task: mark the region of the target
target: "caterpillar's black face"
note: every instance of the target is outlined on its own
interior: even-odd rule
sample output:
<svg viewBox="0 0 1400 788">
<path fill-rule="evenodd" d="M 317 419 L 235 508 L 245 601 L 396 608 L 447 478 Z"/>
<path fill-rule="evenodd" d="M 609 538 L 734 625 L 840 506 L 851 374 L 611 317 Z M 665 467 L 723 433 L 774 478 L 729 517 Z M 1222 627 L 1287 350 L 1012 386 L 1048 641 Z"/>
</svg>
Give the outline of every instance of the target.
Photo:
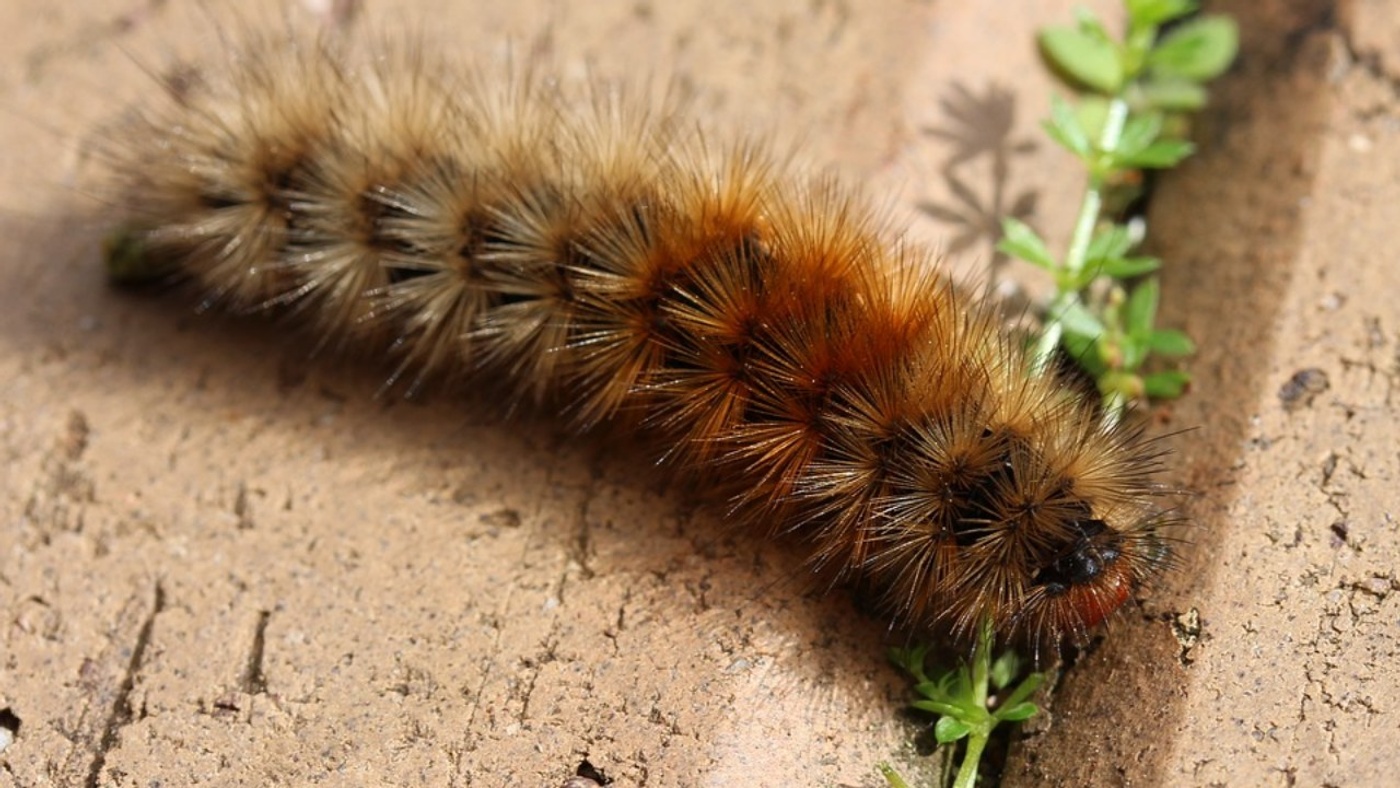
<svg viewBox="0 0 1400 788">
<path fill-rule="evenodd" d="M 1035 586 L 1043 588 L 1047 594 L 1055 596 L 1068 592 L 1070 586 L 1090 583 L 1102 575 L 1106 568 L 1120 557 L 1122 553 L 1120 536 L 1111 532 L 1102 520 L 1091 519 L 1072 522 L 1079 535 L 1064 554 L 1038 571 L 1033 582 Z"/>
</svg>

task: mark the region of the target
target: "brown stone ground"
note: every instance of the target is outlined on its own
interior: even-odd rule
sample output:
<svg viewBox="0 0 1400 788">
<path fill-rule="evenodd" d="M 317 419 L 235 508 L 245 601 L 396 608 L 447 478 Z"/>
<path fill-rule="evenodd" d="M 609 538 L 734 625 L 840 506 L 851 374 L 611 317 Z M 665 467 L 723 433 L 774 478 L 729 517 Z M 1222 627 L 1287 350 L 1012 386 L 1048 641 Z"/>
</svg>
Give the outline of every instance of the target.
<svg viewBox="0 0 1400 788">
<path fill-rule="evenodd" d="M 843 597 L 806 595 L 791 551 L 724 531 L 719 513 L 656 481 L 626 454 L 526 418 L 506 426 L 442 395 L 423 402 L 373 398 L 379 368 L 316 357 L 278 327 L 196 314 L 184 302 L 112 292 L 100 277 L 101 206 L 83 191 L 82 138 L 152 87 L 135 63 L 162 64 L 171 52 L 217 51 L 221 3 L 11 1 L 0 8 L 9 43 L 0 58 L 0 453 L 0 726 L 19 730 L 0 756 L 0 785 L 559 785 L 585 755 L 624 785 L 878 785 L 874 763 L 890 759 L 915 778 L 928 772 L 898 711 L 906 688 L 881 657 L 887 636 Z M 1215 2 L 1243 22 L 1245 52 L 1196 131 L 1203 153 L 1160 184 L 1151 212 L 1153 243 L 1166 260 L 1166 317 L 1200 341 L 1193 395 L 1162 415 L 1167 429 L 1194 428 L 1174 438 L 1176 478 L 1198 491 L 1184 566 L 1128 613 L 1056 685 L 1046 714 L 1013 749 L 1007 771 L 1014 785 L 1379 785 L 1397 772 L 1400 525 L 1394 520 L 1400 272 L 1391 251 L 1400 202 L 1400 12 L 1386 0 Z M 1076 170 L 1035 131 L 1051 90 L 1029 46 L 1035 26 L 1067 19 L 1072 2 L 783 2 L 749 5 L 736 0 L 503 4 L 370 1 L 351 29 L 393 20 L 492 63 L 508 48 L 546 53 L 565 74 L 677 75 L 712 122 L 805 138 L 805 157 L 836 165 L 972 269 L 988 266 L 987 217 L 1016 210 L 1060 240 L 1075 209 Z M 257 17 L 311 25 L 304 3 Z M 1194 642 L 1179 621 L 1200 620 Z"/>
</svg>

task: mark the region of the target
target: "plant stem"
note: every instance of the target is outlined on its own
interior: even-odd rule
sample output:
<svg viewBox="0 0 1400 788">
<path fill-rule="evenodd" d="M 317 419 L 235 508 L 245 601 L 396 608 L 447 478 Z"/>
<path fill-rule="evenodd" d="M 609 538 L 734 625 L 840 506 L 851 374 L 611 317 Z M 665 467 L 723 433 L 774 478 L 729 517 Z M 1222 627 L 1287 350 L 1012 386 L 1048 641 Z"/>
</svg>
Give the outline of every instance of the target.
<svg viewBox="0 0 1400 788">
<path fill-rule="evenodd" d="M 1063 281 L 1072 281 L 1082 272 L 1087 262 L 1087 253 L 1102 210 L 1104 176 L 1098 167 L 1091 164 L 1088 182 L 1071 238 L 1070 246 L 1062 265 L 1059 278 Z M 1080 303 L 1080 291 L 1061 286 L 1048 307 L 1045 325 L 1036 347 L 1033 365 L 1036 371 L 1043 371 L 1048 365 L 1061 341 L 1063 330 L 1062 318 L 1066 311 Z M 1110 102 L 1097 147 L 1100 152 L 1111 152 L 1117 148 L 1128 116 L 1128 104 L 1120 97 L 1114 97 Z"/>
<path fill-rule="evenodd" d="M 994 626 L 989 616 L 982 620 L 979 630 L 979 638 L 973 661 L 973 685 L 974 701 L 977 707 L 985 709 L 989 692 L 990 665 L 992 660 L 991 655 L 994 643 Z"/>
<path fill-rule="evenodd" d="M 985 710 L 989 693 L 991 655 L 994 643 L 993 624 L 987 617 L 981 623 L 978 640 L 972 659 L 971 688 L 976 709 Z M 980 759 L 996 721 L 988 714 L 985 719 L 971 726 L 963 758 L 952 788 L 974 788 L 979 770 Z"/>
<path fill-rule="evenodd" d="M 908 784 L 892 767 L 885 763 L 881 763 L 876 767 L 887 782 L 889 788 L 911 788 Z"/>
<path fill-rule="evenodd" d="M 989 739 L 989 731 L 975 731 L 969 735 L 963 760 L 952 788 L 974 788 L 978 773 L 978 767 L 982 753 Z"/>
</svg>

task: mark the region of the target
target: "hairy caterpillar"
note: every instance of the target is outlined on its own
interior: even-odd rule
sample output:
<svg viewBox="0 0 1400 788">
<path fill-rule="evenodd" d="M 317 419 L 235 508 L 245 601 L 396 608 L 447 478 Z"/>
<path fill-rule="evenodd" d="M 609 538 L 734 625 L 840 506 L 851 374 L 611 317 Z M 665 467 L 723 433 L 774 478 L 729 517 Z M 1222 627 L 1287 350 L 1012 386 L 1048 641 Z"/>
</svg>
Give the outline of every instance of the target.
<svg viewBox="0 0 1400 788">
<path fill-rule="evenodd" d="M 668 442 L 667 459 L 710 478 L 747 524 L 795 536 L 827 575 L 876 591 L 892 619 L 907 627 L 946 626 L 964 635 L 985 619 L 1001 634 L 1052 642 L 1099 625 L 1168 561 L 1152 475 L 1160 452 L 1134 429 L 1110 425 L 1055 373 L 1032 373 L 1020 339 L 1003 331 L 992 308 L 949 283 L 927 251 L 901 241 L 851 189 L 830 179 L 807 176 L 756 144 L 716 145 L 670 105 L 657 109 L 599 87 L 582 101 L 529 73 L 492 82 L 460 77 L 410 45 L 362 62 L 324 41 L 269 39 L 243 43 L 227 75 L 186 74 L 166 81 L 166 102 L 137 111 L 112 138 L 116 201 L 128 211 L 108 260 L 118 279 L 168 272 L 193 284 L 205 305 L 238 310 L 284 309 L 296 313 L 324 342 L 388 352 L 398 379 L 502 380 L 513 397 L 558 399 L 579 428 L 623 416 Z"/>
</svg>

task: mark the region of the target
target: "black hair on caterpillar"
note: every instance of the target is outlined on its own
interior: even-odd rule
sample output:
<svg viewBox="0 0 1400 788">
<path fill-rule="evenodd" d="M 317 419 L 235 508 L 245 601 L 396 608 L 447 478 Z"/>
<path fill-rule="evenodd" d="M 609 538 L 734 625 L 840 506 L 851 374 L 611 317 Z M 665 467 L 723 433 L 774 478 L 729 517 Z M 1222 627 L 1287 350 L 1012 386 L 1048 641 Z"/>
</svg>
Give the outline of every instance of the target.
<svg viewBox="0 0 1400 788">
<path fill-rule="evenodd" d="M 1161 531 L 1172 522 L 1154 503 L 1160 450 L 1136 428 L 1114 425 L 1057 373 L 1033 371 L 1022 338 L 1004 331 L 993 307 L 955 287 L 936 267 L 933 254 L 900 240 L 851 189 L 829 178 L 807 177 L 756 144 L 714 145 L 670 105 L 655 109 L 599 87 L 581 100 L 530 74 L 490 81 L 457 76 L 412 46 L 391 47 L 362 62 L 324 41 L 265 39 L 239 45 L 227 72 L 166 81 L 165 100 L 132 113 L 112 136 L 116 200 L 128 213 L 108 252 L 116 279 L 171 273 L 195 286 L 204 303 L 241 311 L 277 308 L 292 312 L 327 342 L 391 354 L 399 377 L 502 380 L 521 399 L 555 394 L 579 428 L 624 414 L 668 444 L 667 460 L 706 476 L 735 501 L 741 523 L 793 536 L 831 576 L 875 591 L 893 621 L 908 627 L 943 626 L 965 636 L 985 619 L 998 635 L 1054 642 L 1095 628 L 1170 560 Z"/>
</svg>

